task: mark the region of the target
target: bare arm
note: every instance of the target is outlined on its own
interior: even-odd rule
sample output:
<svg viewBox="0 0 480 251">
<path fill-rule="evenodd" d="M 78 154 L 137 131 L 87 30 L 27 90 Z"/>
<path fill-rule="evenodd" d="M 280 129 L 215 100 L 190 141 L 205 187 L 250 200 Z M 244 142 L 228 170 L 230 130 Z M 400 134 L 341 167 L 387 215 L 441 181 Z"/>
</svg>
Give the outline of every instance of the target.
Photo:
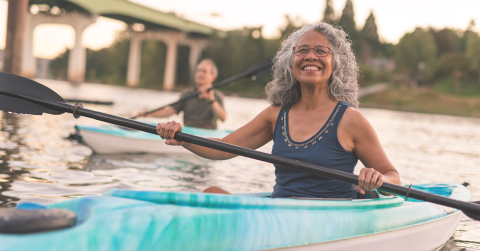
<svg viewBox="0 0 480 251">
<path fill-rule="evenodd" d="M 275 121 L 281 107 L 276 107 L 270 106 L 264 110 L 251 121 L 222 139 L 212 139 L 219 141 L 251 149 L 255 149 L 267 143 L 272 140 Z M 166 138 L 166 144 L 173 145 L 182 145 L 189 150 L 200 156 L 211 159 L 227 159 L 235 157 L 236 155 L 188 143 L 175 140 L 173 138 L 176 131 L 181 131 L 181 125 L 173 121 L 170 122 L 158 124 L 157 129 L 158 134 L 163 138 Z"/>
<path fill-rule="evenodd" d="M 226 119 L 226 113 L 224 109 L 221 104 L 217 101 L 213 89 L 208 89 L 211 87 L 209 86 L 199 87 L 198 91 L 200 91 L 199 98 L 208 100 L 208 101 L 212 102 L 211 107 L 213 112 L 220 120 L 225 121 Z"/>
<path fill-rule="evenodd" d="M 220 104 L 218 101 L 214 101 L 211 106 L 212 106 L 213 112 L 219 117 L 221 121 L 225 121 L 226 119 L 226 113 L 224 109 Z"/>
<path fill-rule="evenodd" d="M 398 171 L 396 169 L 389 160 L 382 146 L 376 133 L 371 125 L 365 117 L 357 110 L 352 108 L 348 108 L 339 125 L 338 138 L 343 147 L 348 151 L 354 151 L 357 156 L 362 162 L 366 168 L 364 168 L 360 171 L 359 178 L 359 187 L 362 189 L 356 189 L 363 194 L 365 190 L 374 190 L 381 186 L 385 182 L 397 184 L 401 184 Z"/>
<path fill-rule="evenodd" d="M 141 112 L 136 116 L 142 117 L 140 116 L 147 117 L 168 117 L 176 113 L 176 111 L 173 107 L 169 106 L 168 106 L 164 108 L 154 112 L 153 113 L 145 114 L 145 112 Z"/>
</svg>

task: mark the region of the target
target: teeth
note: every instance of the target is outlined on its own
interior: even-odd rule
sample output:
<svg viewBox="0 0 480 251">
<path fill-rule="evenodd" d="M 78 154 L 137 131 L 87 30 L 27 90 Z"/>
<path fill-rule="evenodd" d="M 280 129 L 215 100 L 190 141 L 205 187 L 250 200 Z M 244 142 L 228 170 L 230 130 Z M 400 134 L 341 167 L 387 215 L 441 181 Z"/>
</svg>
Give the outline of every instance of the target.
<svg viewBox="0 0 480 251">
<path fill-rule="evenodd" d="M 318 67 L 312 66 L 307 66 L 303 69 L 306 71 L 311 70 L 317 71 L 318 69 Z"/>
</svg>

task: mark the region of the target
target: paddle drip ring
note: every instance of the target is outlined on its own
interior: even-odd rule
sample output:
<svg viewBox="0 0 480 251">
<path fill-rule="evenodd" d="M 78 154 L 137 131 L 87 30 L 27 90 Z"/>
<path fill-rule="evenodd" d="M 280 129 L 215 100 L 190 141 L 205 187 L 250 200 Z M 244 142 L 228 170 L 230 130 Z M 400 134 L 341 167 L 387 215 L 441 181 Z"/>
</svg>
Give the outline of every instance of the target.
<svg viewBox="0 0 480 251">
<path fill-rule="evenodd" d="M 405 201 L 409 200 L 408 199 L 408 196 L 411 190 L 412 185 L 411 183 L 407 191 Z"/>
<path fill-rule="evenodd" d="M 72 113 L 75 119 L 77 119 L 81 116 L 77 114 L 78 107 L 79 108 L 83 108 L 83 105 L 80 103 L 76 103 L 74 106 Z"/>
</svg>

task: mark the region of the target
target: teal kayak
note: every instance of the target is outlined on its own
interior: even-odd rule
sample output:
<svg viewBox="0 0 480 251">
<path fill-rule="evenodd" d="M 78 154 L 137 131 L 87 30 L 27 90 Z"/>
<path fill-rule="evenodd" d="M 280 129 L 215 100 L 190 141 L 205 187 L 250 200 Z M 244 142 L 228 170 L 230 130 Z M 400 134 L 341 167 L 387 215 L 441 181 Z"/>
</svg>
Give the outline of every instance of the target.
<svg viewBox="0 0 480 251">
<path fill-rule="evenodd" d="M 101 154 L 135 153 L 173 153 L 190 154 L 190 152 L 181 147 L 172 147 L 164 144 L 164 140 L 160 138 L 160 136 L 139 131 L 126 129 L 112 125 L 104 125 L 100 126 L 76 126 L 78 132 L 86 144 L 91 147 L 94 152 Z M 203 137 L 216 138 L 222 138 L 232 132 L 228 130 L 216 130 L 197 128 L 185 126 L 182 129 L 183 132 Z"/>
<path fill-rule="evenodd" d="M 462 214 L 460 211 L 433 204 L 395 196 L 383 196 L 377 199 L 349 200 L 315 199 L 273 199 L 266 193 L 227 195 L 180 192 L 141 191 L 113 189 L 100 196 L 83 197 L 49 205 L 48 209 L 67 209 L 77 214 L 77 222 L 75 226 L 66 229 L 32 234 L 0 234 L 0 250 L 196 250 L 274 250 L 288 248 L 288 250 L 434 250 L 442 246 L 454 232 Z M 464 201 L 471 201 L 471 192 L 462 185 L 454 183 L 413 185 L 413 188 Z M 17 210 L 27 209 L 32 206 L 18 204 Z"/>
</svg>

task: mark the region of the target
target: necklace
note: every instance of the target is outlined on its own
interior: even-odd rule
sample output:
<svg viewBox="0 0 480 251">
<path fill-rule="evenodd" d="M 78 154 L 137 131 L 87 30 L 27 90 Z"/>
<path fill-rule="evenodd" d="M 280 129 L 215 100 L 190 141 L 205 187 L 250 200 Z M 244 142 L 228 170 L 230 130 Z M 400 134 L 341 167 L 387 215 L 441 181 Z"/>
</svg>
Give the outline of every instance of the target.
<svg viewBox="0 0 480 251">
<path fill-rule="evenodd" d="M 339 110 L 342 105 L 338 105 L 333 115 L 323 128 L 309 140 L 303 143 L 299 144 L 293 142 L 289 139 L 287 131 L 287 111 L 285 108 L 284 112 L 283 117 L 280 119 L 283 120 L 283 124 L 282 128 L 284 137 L 285 137 L 284 142 L 288 143 L 288 147 L 295 147 L 295 149 L 300 149 L 298 148 L 303 147 L 304 149 L 308 148 L 308 144 L 314 145 L 323 138 L 322 134 L 326 133 L 325 134 L 329 132 L 328 128 L 334 125 L 334 123 L 333 122 Z"/>
</svg>

